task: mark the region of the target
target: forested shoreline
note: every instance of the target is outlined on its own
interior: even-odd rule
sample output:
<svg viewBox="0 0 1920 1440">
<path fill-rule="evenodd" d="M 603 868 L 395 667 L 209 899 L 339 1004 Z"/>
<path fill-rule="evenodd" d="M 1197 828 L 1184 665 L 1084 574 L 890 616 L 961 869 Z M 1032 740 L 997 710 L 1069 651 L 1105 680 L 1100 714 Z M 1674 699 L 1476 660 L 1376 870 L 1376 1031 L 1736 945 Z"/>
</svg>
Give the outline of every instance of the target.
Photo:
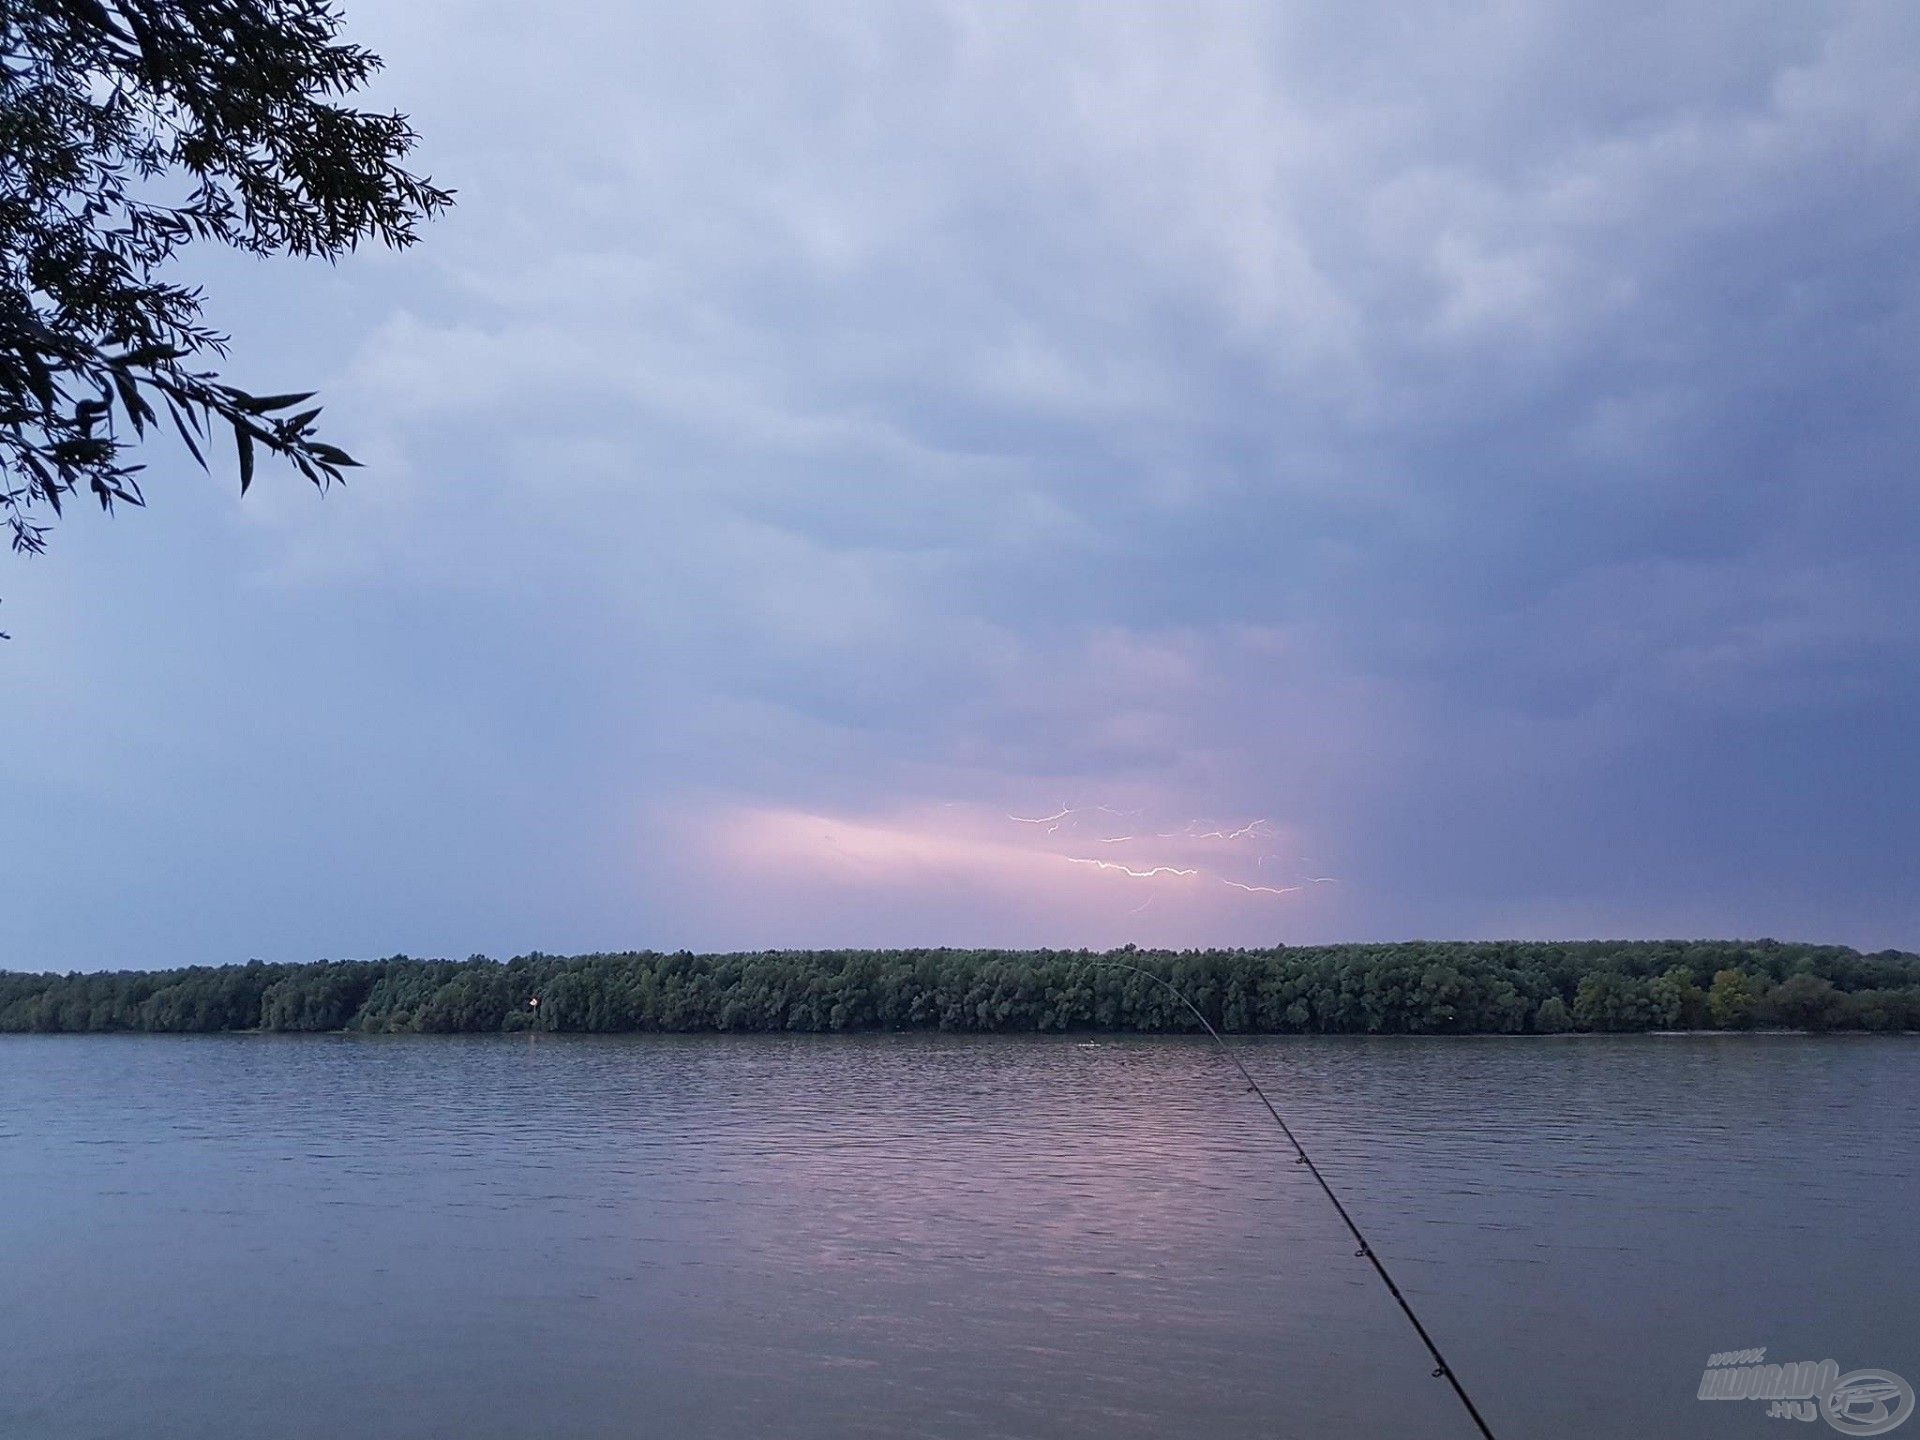
<svg viewBox="0 0 1920 1440">
<path fill-rule="evenodd" d="M 0 1031 L 17 1033 L 278 1031 L 395 1033 L 871 1030 L 1184 1032 L 1200 1028 L 1174 995 L 1132 966 L 1169 981 L 1222 1031 L 1248 1033 L 1501 1034 L 1749 1028 L 1920 1030 L 1920 955 L 1774 942 L 1617 942 L 1406 943 L 1211 951 L 787 951 L 715 955 L 635 953 L 446 961 L 405 958 L 56 975 L 0 972 Z"/>
</svg>

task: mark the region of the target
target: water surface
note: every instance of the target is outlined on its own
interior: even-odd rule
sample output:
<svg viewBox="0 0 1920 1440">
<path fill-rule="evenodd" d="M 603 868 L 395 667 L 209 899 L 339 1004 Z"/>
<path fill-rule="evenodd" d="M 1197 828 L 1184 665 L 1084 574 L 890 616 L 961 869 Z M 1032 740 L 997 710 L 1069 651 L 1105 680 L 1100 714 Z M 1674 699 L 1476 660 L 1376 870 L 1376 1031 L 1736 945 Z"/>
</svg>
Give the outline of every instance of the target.
<svg viewBox="0 0 1920 1440">
<path fill-rule="evenodd" d="M 1204 1042 L 1170 1037 L 454 1037 L 92 1036 L 0 1039 L 0 1436 L 195 1437 L 199 1440 L 710 1436 L 1469 1436 L 1399 1314 L 1243 1083 Z M 1920 1232 L 1909 1215 L 1920 1173 L 1920 1043 L 1899 1038 L 1628 1037 L 1560 1040 L 1281 1038 L 1234 1041 L 1313 1150 L 1503 1436 L 1768 1436 L 1764 1405 L 1693 1398 L 1708 1352 L 1765 1344 L 1774 1360 L 1820 1358 L 1920 1375 Z"/>
</svg>

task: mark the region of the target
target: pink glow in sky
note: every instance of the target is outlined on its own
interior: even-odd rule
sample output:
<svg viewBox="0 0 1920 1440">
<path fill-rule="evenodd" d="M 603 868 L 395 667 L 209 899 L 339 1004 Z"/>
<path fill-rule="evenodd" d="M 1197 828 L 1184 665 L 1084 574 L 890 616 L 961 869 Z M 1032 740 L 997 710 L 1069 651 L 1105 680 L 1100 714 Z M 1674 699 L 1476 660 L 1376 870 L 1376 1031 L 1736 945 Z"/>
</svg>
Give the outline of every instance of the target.
<svg viewBox="0 0 1920 1440">
<path fill-rule="evenodd" d="M 944 803 L 860 815 L 745 806 L 717 810 L 708 822 L 702 848 L 704 860 L 749 910 L 767 910 L 830 937 L 835 916 L 870 916 L 892 903 L 959 916 L 951 944 L 1271 943 L 1295 933 L 1336 880 L 1307 874 L 1300 837 L 1291 827 L 1259 817 L 1172 818 L 1117 804 L 1047 805 L 1009 811 L 985 805 Z"/>
</svg>

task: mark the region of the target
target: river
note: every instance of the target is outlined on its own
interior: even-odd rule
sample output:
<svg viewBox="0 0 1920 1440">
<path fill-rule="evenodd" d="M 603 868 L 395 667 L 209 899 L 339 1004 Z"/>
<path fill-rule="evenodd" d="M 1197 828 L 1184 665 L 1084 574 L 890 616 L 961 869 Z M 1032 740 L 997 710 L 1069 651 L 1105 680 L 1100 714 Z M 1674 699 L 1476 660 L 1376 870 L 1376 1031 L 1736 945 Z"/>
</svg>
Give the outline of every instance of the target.
<svg viewBox="0 0 1920 1440">
<path fill-rule="evenodd" d="M 0 1436 L 394 1440 L 607 1437 L 1466 1437 L 1473 1433 L 1406 1323 L 1254 1096 L 1208 1042 L 1181 1037 L 801 1036 L 19 1037 L 0 1038 Z M 1315 1154 L 1501 1437 L 1755 1437 L 1833 1432 L 1766 1419 L 1767 1403 L 1695 1398 L 1709 1353 L 1764 1345 L 1768 1359 L 1885 1368 L 1920 1382 L 1920 1042 L 1904 1037 L 1635 1036 L 1552 1039 L 1268 1038 L 1231 1041 Z"/>
</svg>

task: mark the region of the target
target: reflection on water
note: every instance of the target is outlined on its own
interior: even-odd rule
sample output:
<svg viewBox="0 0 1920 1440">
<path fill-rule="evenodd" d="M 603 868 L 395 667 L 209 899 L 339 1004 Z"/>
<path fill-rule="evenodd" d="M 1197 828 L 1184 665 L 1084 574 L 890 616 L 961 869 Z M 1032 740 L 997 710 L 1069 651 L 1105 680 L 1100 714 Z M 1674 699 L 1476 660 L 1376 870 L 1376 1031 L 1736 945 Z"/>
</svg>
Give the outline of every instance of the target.
<svg viewBox="0 0 1920 1440">
<path fill-rule="evenodd" d="M 1397 1312 L 1243 1083 L 1204 1041 L 967 1037 L 234 1037 L 11 1037 L 0 1043 L 1 1435 L 68 1437 L 943 1436 L 1465 1436 L 1471 1433 Z M 1629 1038 L 1556 1041 L 1285 1039 L 1235 1041 L 1374 1240 L 1502 1436 L 1727 1436 L 1768 1434 L 1762 1407 L 1693 1398 L 1707 1353 L 1745 1346 L 1920 1376 L 1920 1242 L 1904 1213 L 1920 1167 L 1920 1043 L 1896 1038 Z"/>
</svg>

